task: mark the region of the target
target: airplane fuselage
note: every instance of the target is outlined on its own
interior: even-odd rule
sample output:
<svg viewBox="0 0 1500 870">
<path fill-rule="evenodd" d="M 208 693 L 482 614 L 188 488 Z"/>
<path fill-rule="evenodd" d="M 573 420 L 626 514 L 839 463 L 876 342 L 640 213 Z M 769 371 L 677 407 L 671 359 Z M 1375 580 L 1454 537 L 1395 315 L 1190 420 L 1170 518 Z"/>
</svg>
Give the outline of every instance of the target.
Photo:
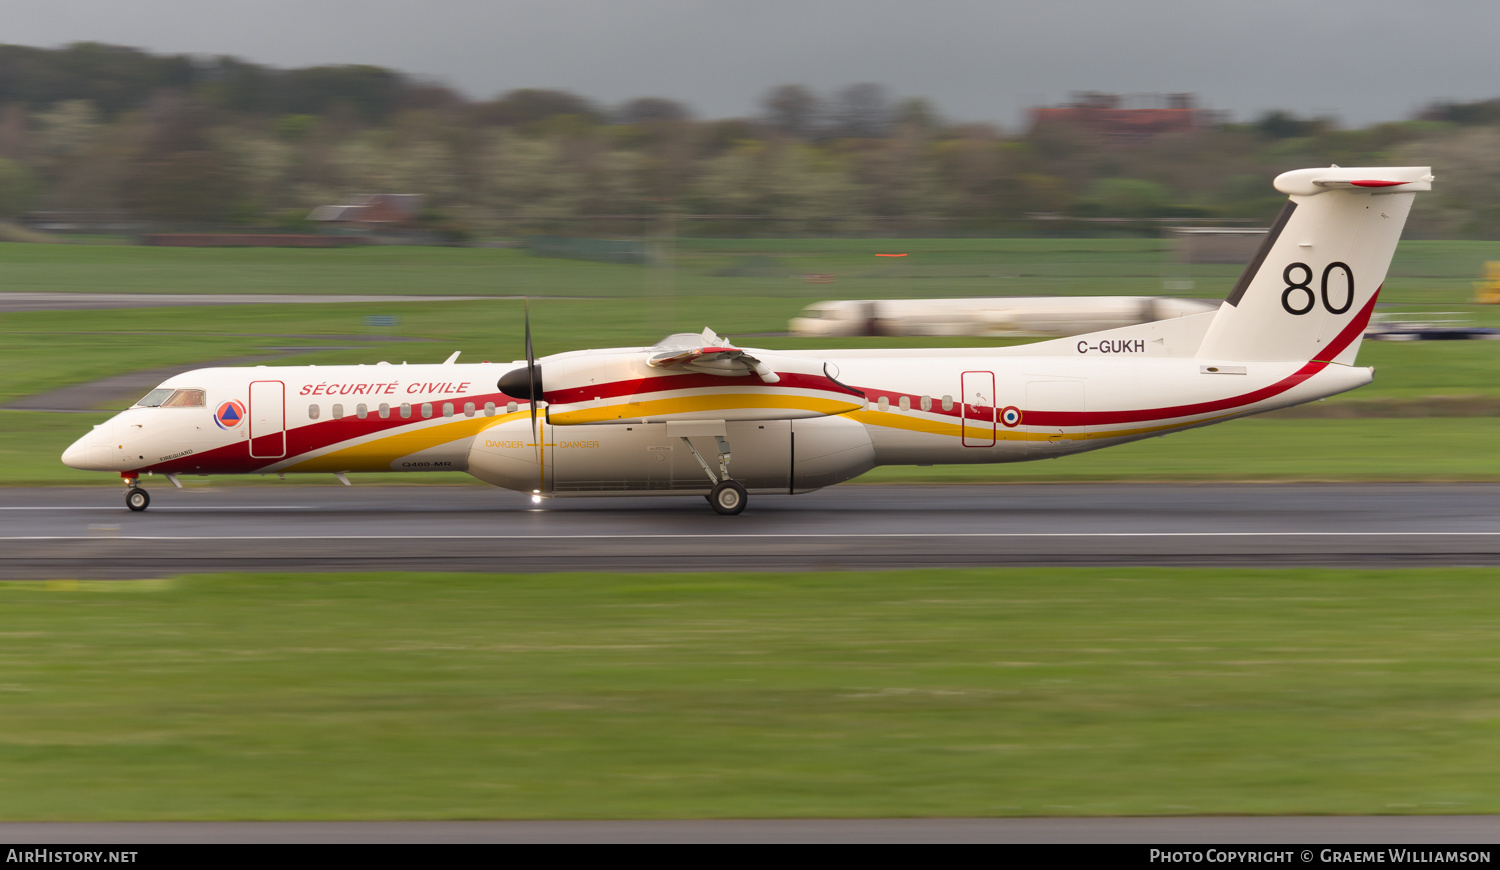
<svg viewBox="0 0 1500 870">
<path fill-rule="evenodd" d="M 532 436 L 529 400 L 499 392 L 495 383 L 513 364 L 390 365 L 212 368 L 183 373 L 161 384 L 170 404 L 126 409 L 71 446 L 63 461 L 75 467 L 118 472 L 129 480 L 147 474 L 337 473 L 463 471 L 497 485 L 545 496 L 708 492 L 713 483 L 687 445 L 711 455 L 721 434 L 733 452 L 728 469 L 750 492 L 804 492 L 852 478 L 878 465 L 995 463 L 1050 458 L 1174 432 L 1332 395 L 1370 382 L 1371 369 L 1318 362 L 1227 363 L 1173 354 L 1177 344 L 1191 344 L 1211 314 L 1131 328 L 1136 337 L 1072 339 L 995 349 L 775 352 L 805 363 L 770 385 L 752 376 L 669 374 L 549 390 L 539 407 L 537 439 Z M 571 357 L 594 363 L 614 353 L 628 359 L 650 349 L 626 348 L 542 358 L 549 371 L 563 369 Z M 826 362 L 838 380 L 814 374 Z"/>
</svg>

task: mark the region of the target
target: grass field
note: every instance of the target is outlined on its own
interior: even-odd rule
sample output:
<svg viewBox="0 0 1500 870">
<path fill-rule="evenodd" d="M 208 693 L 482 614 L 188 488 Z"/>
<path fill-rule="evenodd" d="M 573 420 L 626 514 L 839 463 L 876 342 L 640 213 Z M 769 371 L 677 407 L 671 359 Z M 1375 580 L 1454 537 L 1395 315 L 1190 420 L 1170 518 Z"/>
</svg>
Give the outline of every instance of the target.
<svg viewBox="0 0 1500 870">
<path fill-rule="evenodd" d="M 0 819 L 115 819 L 932 816 L 1302 813 L 1474 813 L 1499 811 L 1495 634 L 1500 625 L 1500 572 L 1490 568 L 1408 571 L 1027 569 L 716 576 L 480 575 L 207 576 L 156 581 L 2 583 L 0 746 Z"/>
</svg>

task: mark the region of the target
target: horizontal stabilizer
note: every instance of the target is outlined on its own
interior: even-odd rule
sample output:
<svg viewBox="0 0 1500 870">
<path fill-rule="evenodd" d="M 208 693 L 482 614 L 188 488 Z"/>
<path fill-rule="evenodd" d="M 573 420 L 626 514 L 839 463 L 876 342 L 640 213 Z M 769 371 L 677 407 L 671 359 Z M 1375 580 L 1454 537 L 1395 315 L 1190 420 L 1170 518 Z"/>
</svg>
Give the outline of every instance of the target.
<svg viewBox="0 0 1500 870">
<path fill-rule="evenodd" d="M 1343 168 L 1335 166 L 1326 168 L 1310 168 L 1283 173 L 1274 180 L 1276 190 L 1291 196 L 1311 196 L 1333 190 L 1362 190 L 1370 192 L 1417 192 L 1430 191 L 1434 178 L 1429 167 L 1389 167 L 1373 168 L 1361 167 Z"/>
</svg>

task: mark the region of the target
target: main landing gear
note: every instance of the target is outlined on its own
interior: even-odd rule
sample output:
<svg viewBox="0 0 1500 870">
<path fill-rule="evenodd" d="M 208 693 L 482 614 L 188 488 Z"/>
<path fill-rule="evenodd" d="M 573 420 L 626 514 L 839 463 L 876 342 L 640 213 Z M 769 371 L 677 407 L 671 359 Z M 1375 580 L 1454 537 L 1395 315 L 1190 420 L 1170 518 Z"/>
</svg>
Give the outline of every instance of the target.
<svg viewBox="0 0 1500 870">
<path fill-rule="evenodd" d="M 743 511 L 748 501 L 748 495 L 745 487 L 730 478 L 728 467 L 731 458 L 729 445 L 724 435 L 715 435 L 720 473 L 716 476 L 708 464 L 686 436 L 679 436 L 688 449 L 697 460 L 709 479 L 714 486 L 707 498 L 714 511 L 722 515 L 737 515 Z"/>
<path fill-rule="evenodd" d="M 125 499 L 127 507 L 134 512 L 141 512 L 146 510 L 150 503 L 150 497 L 147 491 L 137 486 L 137 478 L 122 475 L 122 481 L 127 488 Z"/>
</svg>

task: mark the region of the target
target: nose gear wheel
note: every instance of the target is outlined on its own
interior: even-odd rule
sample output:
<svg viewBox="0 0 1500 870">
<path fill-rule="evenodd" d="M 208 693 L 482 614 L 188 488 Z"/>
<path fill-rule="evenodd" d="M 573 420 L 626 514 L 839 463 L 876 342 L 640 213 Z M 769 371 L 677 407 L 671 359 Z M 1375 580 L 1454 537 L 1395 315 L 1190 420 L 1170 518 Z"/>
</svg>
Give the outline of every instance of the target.
<svg viewBox="0 0 1500 870">
<path fill-rule="evenodd" d="M 127 507 L 132 511 L 137 512 L 145 511 L 150 503 L 150 497 L 146 490 L 136 487 L 132 487 L 126 492 L 125 499 Z"/>
</svg>

